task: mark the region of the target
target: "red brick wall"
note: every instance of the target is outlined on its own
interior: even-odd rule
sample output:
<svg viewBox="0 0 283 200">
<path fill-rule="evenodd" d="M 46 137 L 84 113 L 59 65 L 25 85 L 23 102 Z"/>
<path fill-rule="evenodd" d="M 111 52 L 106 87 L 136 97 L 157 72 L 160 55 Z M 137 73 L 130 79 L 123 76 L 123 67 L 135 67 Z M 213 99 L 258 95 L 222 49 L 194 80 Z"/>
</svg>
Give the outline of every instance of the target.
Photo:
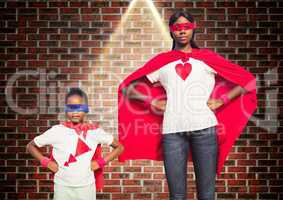
<svg viewBox="0 0 283 200">
<path fill-rule="evenodd" d="M 100 121 L 103 127 L 113 134 L 117 134 L 117 86 L 125 76 L 136 69 L 156 53 L 170 48 L 172 43 L 160 34 L 160 27 L 154 22 L 152 13 L 145 1 L 138 1 L 127 18 L 123 17 L 124 23 L 119 25 L 130 1 L 111 1 L 75 2 L 63 1 L 19 2 L 10 1 L 0 3 L 1 22 L 0 45 L 1 94 L 0 115 L 0 174 L 1 182 L 0 199 L 52 199 L 52 181 L 48 172 L 38 166 L 37 162 L 26 152 L 25 146 L 32 138 L 65 117 L 58 112 L 62 110 L 64 93 L 69 86 L 80 86 L 89 93 L 92 110 L 89 119 L 93 121 Z M 277 87 L 281 84 L 282 73 L 280 55 L 282 56 L 282 21 L 283 3 L 275 1 L 200 2 L 159 0 L 153 2 L 166 24 L 169 16 L 177 8 L 187 8 L 195 17 L 199 26 L 196 40 L 200 47 L 208 47 L 247 68 L 257 76 L 259 108 L 231 152 L 222 174 L 217 181 L 217 199 L 280 199 L 283 184 L 282 163 L 282 114 L 282 87 Z M 132 161 L 121 164 L 116 161 L 106 167 L 106 185 L 103 191 L 98 193 L 98 199 L 119 199 L 128 200 L 167 199 L 168 193 L 162 163 L 149 161 Z M 188 189 L 191 199 L 196 198 L 192 163 L 189 163 Z"/>
</svg>

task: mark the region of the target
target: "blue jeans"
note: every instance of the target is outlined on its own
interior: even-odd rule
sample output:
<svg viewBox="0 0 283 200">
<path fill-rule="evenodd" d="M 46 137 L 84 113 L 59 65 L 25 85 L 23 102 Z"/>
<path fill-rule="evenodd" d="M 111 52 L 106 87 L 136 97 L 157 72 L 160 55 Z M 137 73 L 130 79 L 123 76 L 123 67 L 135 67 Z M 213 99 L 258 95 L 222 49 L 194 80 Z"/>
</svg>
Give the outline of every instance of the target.
<svg viewBox="0 0 283 200">
<path fill-rule="evenodd" d="M 215 183 L 217 163 L 217 156 L 218 152 L 216 131 L 215 127 L 208 128 L 196 131 L 165 134 L 163 136 L 163 143 L 164 163 L 167 181 L 169 186 L 170 200 L 186 200 L 187 188 L 187 165 L 189 149 L 191 150 L 195 173 L 196 178 L 197 194 L 199 200 L 214 200 L 215 190 Z"/>
</svg>

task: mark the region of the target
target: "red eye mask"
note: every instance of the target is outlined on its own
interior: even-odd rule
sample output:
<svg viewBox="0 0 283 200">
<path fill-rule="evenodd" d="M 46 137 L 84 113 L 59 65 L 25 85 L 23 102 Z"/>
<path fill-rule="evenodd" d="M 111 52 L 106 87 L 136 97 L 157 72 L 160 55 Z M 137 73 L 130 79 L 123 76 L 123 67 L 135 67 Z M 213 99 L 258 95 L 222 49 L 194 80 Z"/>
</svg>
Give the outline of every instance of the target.
<svg viewBox="0 0 283 200">
<path fill-rule="evenodd" d="M 170 26 L 170 30 L 171 32 L 185 30 L 195 29 L 196 28 L 196 24 L 195 23 L 191 23 L 187 22 L 185 23 L 177 23 Z"/>
</svg>

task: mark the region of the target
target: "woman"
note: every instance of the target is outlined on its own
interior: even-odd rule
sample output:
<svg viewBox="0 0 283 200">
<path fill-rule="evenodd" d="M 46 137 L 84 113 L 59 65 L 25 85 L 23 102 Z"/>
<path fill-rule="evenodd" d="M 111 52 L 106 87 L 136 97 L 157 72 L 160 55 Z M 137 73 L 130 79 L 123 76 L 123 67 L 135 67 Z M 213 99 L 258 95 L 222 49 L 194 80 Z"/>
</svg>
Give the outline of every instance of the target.
<svg viewBox="0 0 283 200">
<path fill-rule="evenodd" d="M 120 160 L 133 159 L 145 159 L 164 160 L 164 165 L 169 188 L 170 200 L 186 200 L 187 186 L 187 160 L 189 152 L 192 157 L 196 179 L 197 193 L 198 199 L 207 200 L 215 199 L 215 177 L 217 172 L 219 174 L 230 149 L 256 107 L 255 77 L 241 67 L 226 60 L 217 54 L 205 49 L 199 49 L 194 40 L 196 24 L 193 18 L 188 12 L 178 11 L 171 16 L 169 22 L 171 36 L 173 40 L 173 47 L 171 51 L 159 54 L 123 81 L 119 88 L 119 136 L 126 149 Z M 157 124 L 155 131 L 147 128 L 149 124 Z M 141 113 L 137 113 L 147 107 L 152 111 Z M 165 112 L 161 115 L 156 114 L 155 109 Z M 146 96 L 145 91 L 150 91 Z M 165 94 L 166 100 L 162 99 Z M 217 77 L 217 84 L 214 83 Z M 143 127 L 142 130 L 136 127 Z M 162 123 L 162 127 L 157 126 Z M 160 85 L 156 86 L 157 81 Z M 142 101 L 143 104 L 137 103 Z"/>
</svg>

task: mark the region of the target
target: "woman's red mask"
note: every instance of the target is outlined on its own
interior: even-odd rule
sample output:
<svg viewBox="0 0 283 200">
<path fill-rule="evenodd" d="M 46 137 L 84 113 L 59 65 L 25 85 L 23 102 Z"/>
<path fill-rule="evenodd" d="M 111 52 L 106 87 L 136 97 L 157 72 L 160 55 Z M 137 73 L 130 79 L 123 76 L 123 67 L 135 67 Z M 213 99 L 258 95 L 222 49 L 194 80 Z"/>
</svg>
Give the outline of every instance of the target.
<svg viewBox="0 0 283 200">
<path fill-rule="evenodd" d="M 194 29 L 196 28 L 196 24 L 194 23 L 187 22 L 185 23 L 176 23 L 170 26 L 170 30 L 171 32 L 185 30 L 189 30 Z"/>
</svg>

